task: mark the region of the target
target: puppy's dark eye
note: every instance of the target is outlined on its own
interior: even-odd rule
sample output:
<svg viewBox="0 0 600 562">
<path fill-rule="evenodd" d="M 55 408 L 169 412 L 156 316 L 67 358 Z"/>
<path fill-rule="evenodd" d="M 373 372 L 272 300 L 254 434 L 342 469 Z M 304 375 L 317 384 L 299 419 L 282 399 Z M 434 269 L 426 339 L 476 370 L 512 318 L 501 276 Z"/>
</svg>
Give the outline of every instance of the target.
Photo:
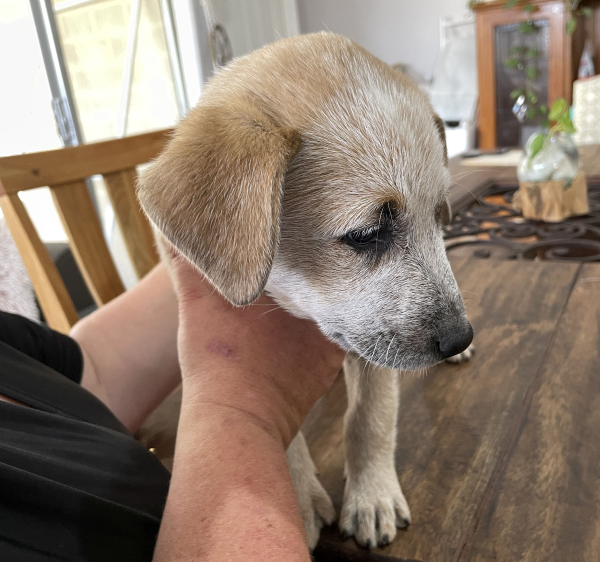
<svg viewBox="0 0 600 562">
<path fill-rule="evenodd" d="M 371 227 L 363 230 L 357 230 L 349 232 L 344 236 L 344 241 L 350 245 L 357 247 L 364 247 L 378 242 L 379 228 L 375 227 Z"/>
<path fill-rule="evenodd" d="M 378 223 L 371 226 L 350 231 L 341 238 L 341 241 L 360 253 L 364 252 L 370 254 L 374 257 L 383 255 L 393 242 L 395 233 L 395 217 L 396 213 L 388 202 L 379 209 Z"/>
</svg>

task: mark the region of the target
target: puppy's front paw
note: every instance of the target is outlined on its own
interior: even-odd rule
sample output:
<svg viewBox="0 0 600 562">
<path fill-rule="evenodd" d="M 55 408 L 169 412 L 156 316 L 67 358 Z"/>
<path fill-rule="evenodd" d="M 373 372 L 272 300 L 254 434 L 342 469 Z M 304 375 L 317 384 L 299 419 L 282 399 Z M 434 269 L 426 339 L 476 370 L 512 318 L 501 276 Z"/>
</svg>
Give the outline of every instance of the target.
<svg viewBox="0 0 600 562">
<path fill-rule="evenodd" d="M 473 344 L 470 344 L 464 351 L 454 356 L 447 358 L 445 362 L 456 364 L 468 361 L 474 354 L 476 350 Z"/>
<path fill-rule="evenodd" d="M 335 509 L 329 496 L 318 479 L 315 473 L 311 471 L 303 474 L 301 478 L 295 479 L 294 484 L 303 521 L 307 538 L 307 544 L 310 551 L 314 550 L 319 540 L 321 528 L 325 525 L 331 525 L 334 521 L 336 517 Z"/>
<path fill-rule="evenodd" d="M 411 517 L 409 508 L 400 486 L 395 469 L 384 471 L 366 471 L 354 478 L 348 474 L 345 487 L 344 498 L 339 525 L 340 530 L 344 536 L 354 536 L 359 545 L 369 548 L 389 544 L 395 537 L 397 528 L 406 528 L 410 523 Z"/>
</svg>

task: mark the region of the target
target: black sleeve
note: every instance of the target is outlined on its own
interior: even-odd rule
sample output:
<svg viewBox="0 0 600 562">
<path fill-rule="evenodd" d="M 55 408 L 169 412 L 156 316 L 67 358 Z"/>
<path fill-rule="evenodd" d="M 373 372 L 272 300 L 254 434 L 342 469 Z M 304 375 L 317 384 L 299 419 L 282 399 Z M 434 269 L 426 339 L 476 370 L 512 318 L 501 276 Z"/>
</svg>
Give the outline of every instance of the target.
<svg viewBox="0 0 600 562">
<path fill-rule="evenodd" d="M 33 322 L 21 316 L 0 311 L 0 341 L 1 341 L 51 368 L 77 383 L 81 381 L 83 365 L 83 357 L 82 352 L 77 342 L 68 336 L 55 331 L 44 325 Z"/>
</svg>

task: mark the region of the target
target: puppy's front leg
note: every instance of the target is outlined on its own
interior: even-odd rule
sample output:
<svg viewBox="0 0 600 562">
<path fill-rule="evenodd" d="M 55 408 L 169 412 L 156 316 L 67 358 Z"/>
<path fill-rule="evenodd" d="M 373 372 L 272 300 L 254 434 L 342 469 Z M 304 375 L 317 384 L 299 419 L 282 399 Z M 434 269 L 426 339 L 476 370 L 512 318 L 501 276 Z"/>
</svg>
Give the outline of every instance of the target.
<svg viewBox="0 0 600 562">
<path fill-rule="evenodd" d="M 395 536 L 396 529 L 408 526 L 410 522 L 410 511 L 400 486 L 395 467 L 396 428 L 399 402 L 399 379 L 397 371 L 373 365 L 353 354 L 349 354 L 343 364 L 349 404 L 345 416 L 346 481 L 339 527 L 342 533 L 348 536 L 355 536 L 358 543 L 369 548 L 390 543 Z"/>
<path fill-rule="evenodd" d="M 287 457 L 290 474 L 296 493 L 307 538 L 307 544 L 310 552 L 316 547 L 323 524 L 331 525 L 335 519 L 336 514 L 332 501 L 317 477 L 317 471 L 311 457 L 303 433 L 299 432 L 289 445 L 287 452 Z"/>
</svg>

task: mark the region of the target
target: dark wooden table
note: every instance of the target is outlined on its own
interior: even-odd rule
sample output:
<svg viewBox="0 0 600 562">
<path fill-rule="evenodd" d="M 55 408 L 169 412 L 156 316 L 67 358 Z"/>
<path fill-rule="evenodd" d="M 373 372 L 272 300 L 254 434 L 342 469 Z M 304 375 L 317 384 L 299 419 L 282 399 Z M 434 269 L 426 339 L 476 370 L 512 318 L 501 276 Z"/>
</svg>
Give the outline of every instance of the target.
<svg viewBox="0 0 600 562">
<path fill-rule="evenodd" d="M 403 375 L 397 461 L 401 482 L 413 514 L 413 524 L 405 531 L 399 531 L 393 544 L 370 553 L 356 546 L 352 539 L 343 541 L 336 529 L 325 529 L 316 556 L 317 561 L 366 561 L 416 560 L 424 562 L 507 562 L 600 562 L 600 263 L 592 264 L 459 258 L 460 252 L 450 251 L 451 261 L 475 331 L 476 355 L 467 365 L 438 365 L 425 378 Z M 346 406 L 344 382 L 340 379 L 325 399 L 320 413 L 308 427 L 307 437 L 324 485 L 340 510 L 343 491 L 342 416 Z M 461 165 L 460 158 L 450 162 L 454 183 L 449 196 L 454 212 L 464 214 L 474 200 L 485 196 L 492 186 L 516 184 L 515 167 L 477 167 Z M 600 146 L 581 148 L 583 169 L 589 177 L 600 177 Z M 472 256 L 474 246 L 461 252 Z"/>
<path fill-rule="evenodd" d="M 397 460 L 401 483 L 413 514 L 412 526 L 398 533 L 392 544 L 371 554 L 355 545 L 353 539 L 343 540 L 336 529 L 325 529 L 317 553 L 317 560 L 385 561 L 410 559 L 426 562 L 472 561 L 533 562 L 597 562 L 600 555 L 600 264 L 582 264 L 470 259 L 451 262 L 475 331 L 476 356 L 466 365 L 436 365 L 425 378 L 406 373 L 402 378 Z M 323 401 L 322 414 L 310 426 L 306 436 L 323 483 L 339 511 L 343 492 L 342 418 L 346 403 L 344 384 L 341 378 Z"/>
</svg>

